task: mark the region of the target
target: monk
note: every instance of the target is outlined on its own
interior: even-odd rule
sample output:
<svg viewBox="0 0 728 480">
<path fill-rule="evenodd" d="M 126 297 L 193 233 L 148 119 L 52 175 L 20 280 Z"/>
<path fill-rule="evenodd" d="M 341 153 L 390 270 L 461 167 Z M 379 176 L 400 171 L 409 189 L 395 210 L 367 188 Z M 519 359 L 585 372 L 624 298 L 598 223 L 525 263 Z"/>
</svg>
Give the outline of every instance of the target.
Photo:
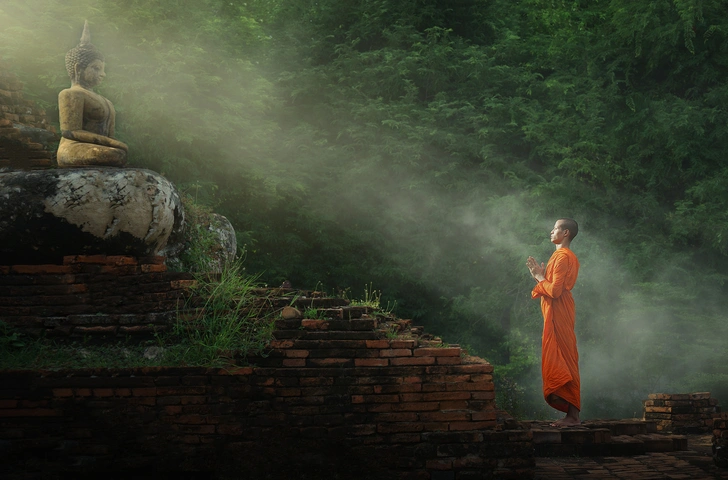
<svg viewBox="0 0 728 480">
<path fill-rule="evenodd" d="M 577 345 L 575 333 L 575 305 L 571 292 L 578 276 L 579 264 L 577 257 L 570 249 L 571 242 L 578 233 L 578 223 L 569 217 L 557 220 L 550 234 L 551 241 L 555 246 L 555 250 L 544 269 L 544 263 L 539 264 L 531 255 L 527 260 L 527 266 L 533 278 L 538 282 L 532 292 L 532 298 L 540 298 L 544 324 L 542 343 L 542 373 L 544 398 L 550 406 L 565 413 L 565 417 L 553 423 L 552 426 L 562 427 L 580 424 L 580 382 Z"/>
</svg>

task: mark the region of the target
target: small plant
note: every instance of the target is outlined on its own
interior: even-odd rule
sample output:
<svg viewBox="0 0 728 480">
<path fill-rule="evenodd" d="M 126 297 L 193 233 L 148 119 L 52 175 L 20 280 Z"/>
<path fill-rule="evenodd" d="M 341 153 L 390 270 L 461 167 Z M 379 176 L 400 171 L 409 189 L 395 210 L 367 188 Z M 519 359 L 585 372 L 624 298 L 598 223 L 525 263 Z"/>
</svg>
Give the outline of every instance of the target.
<svg viewBox="0 0 728 480">
<path fill-rule="evenodd" d="M 180 316 L 173 333 L 183 341 L 178 344 L 171 346 L 165 355 L 179 358 L 184 364 L 203 366 L 220 366 L 229 362 L 235 357 L 263 353 L 271 339 L 274 328 L 274 318 L 259 317 L 260 310 L 252 307 L 252 291 L 255 287 L 255 278 L 243 275 L 240 261 L 224 269 L 218 281 L 211 281 L 203 276 L 199 276 L 197 285 L 192 292 L 205 299 L 201 317 L 192 322 L 185 320 Z"/>
<path fill-rule="evenodd" d="M 366 306 L 379 311 L 385 315 L 390 315 L 394 309 L 396 304 L 391 305 L 387 303 L 386 307 L 381 307 L 381 290 L 375 290 L 373 287 L 373 283 L 370 282 L 364 289 L 364 298 L 359 300 L 350 300 L 350 304 L 353 306 Z M 342 292 L 346 298 L 348 289 Z"/>
<path fill-rule="evenodd" d="M 22 335 L 10 326 L 4 322 L 0 321 L 0 348 L 21 348 L 26 346 L 26 342 L 23 340 Z"/>
</svg>

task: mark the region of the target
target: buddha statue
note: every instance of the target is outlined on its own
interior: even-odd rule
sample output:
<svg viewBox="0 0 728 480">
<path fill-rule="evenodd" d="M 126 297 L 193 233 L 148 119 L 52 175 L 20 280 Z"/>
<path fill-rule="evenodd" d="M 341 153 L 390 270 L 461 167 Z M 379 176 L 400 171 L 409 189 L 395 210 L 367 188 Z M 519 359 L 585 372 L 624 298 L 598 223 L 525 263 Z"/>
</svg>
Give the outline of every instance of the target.
<svg viewBox="0 0 728 480">
<path fill-rule="evenodd" d="M 65 58 L 66 68 L 71 80 L 71 87 L 60 92 L 59 97 L 59 110 L 61 138 L 57 153 L 58 167 L 105 166 L 125 166 L 128 148 L 126 144 L 113 138 L 115 125 L 115 109 L 110 101 L 92 90 L 105 78 L 104 65 L 104 58 L 100 51 L 90 43 L 90 32 L 86 21 L 79 45 L 68 52 Z"/>
</svg>

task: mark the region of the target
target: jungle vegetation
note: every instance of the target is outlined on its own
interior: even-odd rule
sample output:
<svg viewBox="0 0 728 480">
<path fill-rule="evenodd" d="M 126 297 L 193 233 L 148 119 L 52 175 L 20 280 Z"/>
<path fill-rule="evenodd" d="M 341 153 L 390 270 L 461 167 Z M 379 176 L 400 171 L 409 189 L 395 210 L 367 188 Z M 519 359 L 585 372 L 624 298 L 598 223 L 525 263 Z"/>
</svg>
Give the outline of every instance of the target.
<svg viewBox="0 0 728 480">
<path fill-rule="evenodd" d="M 540 397 L 539 349 L 542 319 L 525 262 L 527 254 L 546 262 L 553 248 L 547 235 L 557 217 L 577 218 L 581 231 L 572 245 L 582 265 L 575 291 L 585 418 L 634 416 L 648 393 L 710 391 L 725 405 L 728 401 L 727 292 L 728 256 L 728 112 L 728 3 L 718 0 L 196 0 L 11 0 L 0 3 L 0 62 L 22 77 L 27 95 L 54 114 L 57 93 L 68 85 L 62 56 L 78 42 L 84 18 L 89 20 L 93 42 L 107 57 L 107 78 L 98 90 L 117 106 L 117 136 L 130 146 L 131 164 L 163 173 L 197 201 L 228 217 L 236 229 L 247 269 L 274 287 L 287 280 L 306 289 L 320 284 L 330 291 L 360 291 L 373 284 L 400 315 L 494 363 L 501 404 L 522 417 L 551 415 Z"/>
</svg>

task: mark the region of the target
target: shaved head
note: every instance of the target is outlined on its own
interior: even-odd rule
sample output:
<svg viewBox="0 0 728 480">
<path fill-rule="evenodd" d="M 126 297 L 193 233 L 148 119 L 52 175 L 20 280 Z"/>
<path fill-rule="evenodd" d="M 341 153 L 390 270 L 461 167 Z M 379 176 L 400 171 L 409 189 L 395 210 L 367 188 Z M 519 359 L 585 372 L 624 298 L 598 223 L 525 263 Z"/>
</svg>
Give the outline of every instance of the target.
<svg viewBox="0 0 728 480">
<path fill-rule="evenodd" d="M 562 229 L 569 231 L 569 239 L 572 240 L 575 238 L 578 233 L 578 226 L 577 222 L 573 219 L 569 218 L 561 218 L 556 221 L 561 223 Z"/>
</svg>

